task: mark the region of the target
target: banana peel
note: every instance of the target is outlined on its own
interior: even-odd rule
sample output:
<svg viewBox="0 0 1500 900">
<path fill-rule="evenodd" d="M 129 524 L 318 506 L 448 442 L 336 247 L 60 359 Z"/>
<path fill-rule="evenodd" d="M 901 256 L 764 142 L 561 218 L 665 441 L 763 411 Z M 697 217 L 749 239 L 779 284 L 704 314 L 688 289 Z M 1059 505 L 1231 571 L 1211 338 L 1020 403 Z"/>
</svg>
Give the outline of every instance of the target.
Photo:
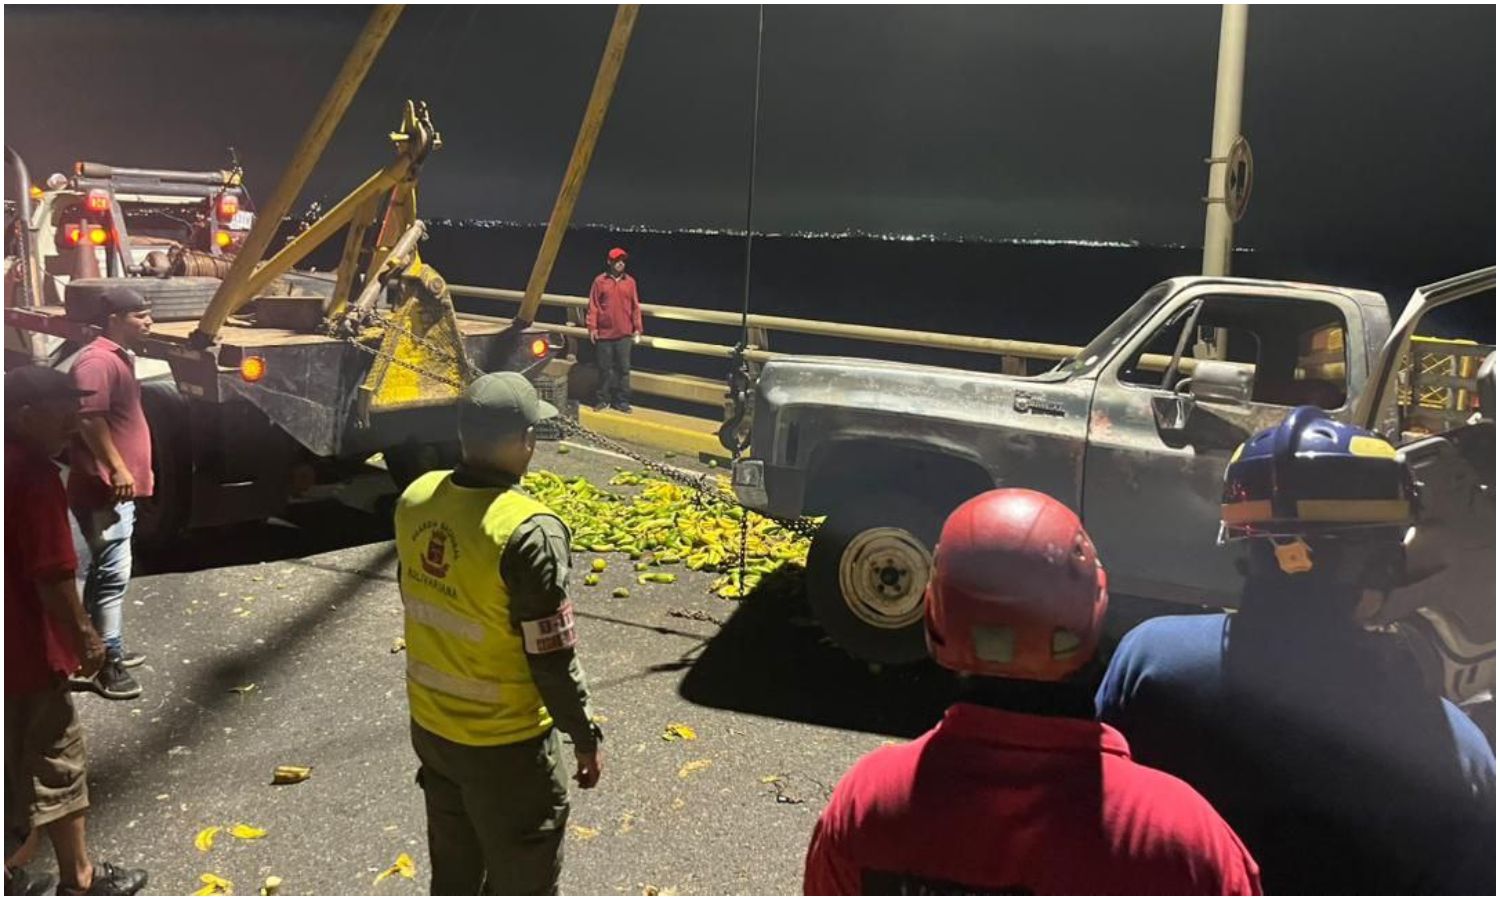
<svg viewBox="0 0 1500 900">
<path fill-rule="evenodd" d="M 199 878 L 203 886 L 192 893 L 196 896 L 225 895 L 233 894 L 233 882 L 211 873 L 205 873 Z"/>
<path fill-rule="evenodd" d="M 231 836 L 241 840 L 256 840 L 264 837 L 269 833 L 264 829 L 240 823 L 238 823 L 230 829 Z"/>
<path fill-rule="evenodd" d="M 194 846 L 201 852 L 209 852 L 212 848 L 217 834 L 223 830 L 221 826 L 211 826 L 200 830 L 194 838 Z"/>
<path fill-rule="evenodd" d="M 386 878 L 396 875 L 409 879 L 415 878 L 415 863 L 409 855 L 403 852 L 399 854 L 394 863 L 375 877 L 373 884 L 377 885 Z"/>
<path fill-rule="evenodd" d="M 270 896 L 278 894 L 283 881 L 281 877 L 272 875 L 266 877 L 260 890 L 260 895 L 265 896 Z"/>
<path fill-rule="evenodd" d="M 295 784 L 307 780 L 311 775 L 312 767 L 292 765 L 279 765 L 274 769 L 272 785 L 279 785 Z"/>
</svg>

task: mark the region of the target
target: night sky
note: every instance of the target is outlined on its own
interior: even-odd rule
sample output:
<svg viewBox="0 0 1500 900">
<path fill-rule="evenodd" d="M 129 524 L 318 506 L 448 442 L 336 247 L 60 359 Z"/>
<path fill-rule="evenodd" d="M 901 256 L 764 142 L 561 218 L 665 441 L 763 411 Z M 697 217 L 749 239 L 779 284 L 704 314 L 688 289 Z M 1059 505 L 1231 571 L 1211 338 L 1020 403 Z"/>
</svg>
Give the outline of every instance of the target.
<svg viewBox="0 0 1500 900">
<path fill-rule="evenodd" d="M 1103 240 L 1199 245 L 1220 15 L 1217 7 L 842 7 L 767 7 L 757 231 L 815 230 Z M 1418 256 L 1469 268 L 1493 262 L 1495 239 L 1495 9 L 1482 7 L 1343 7 L 1251 7 L 1244 126 L 1256 155 L 1255 194 L 1235 243 L 1266 250 L 1323 248 L 1345 255 Z M 27 159 L 37 180 L 79 158 L 144 166 L 219 167 L 236 146 L 254 190 L 267 194 L 367 14 L 360 8 L 194 6 L 152 10 L 99 7 L 8 7 L 5 12 L 5 140 Z M 434 7 L 409 8 L 303 197 L 336 199 L 383 162 L 404 95 L 428 98 L 445 142 L 424 175 L 423 214 L 432 217 L 545 221 L 568 156 L 612 16 L 612 7 Z M 666 228 L 743 226 L 754 67 L 755 7 L 646 6 L 643 12 L 575 220 Z"/>
</svg>

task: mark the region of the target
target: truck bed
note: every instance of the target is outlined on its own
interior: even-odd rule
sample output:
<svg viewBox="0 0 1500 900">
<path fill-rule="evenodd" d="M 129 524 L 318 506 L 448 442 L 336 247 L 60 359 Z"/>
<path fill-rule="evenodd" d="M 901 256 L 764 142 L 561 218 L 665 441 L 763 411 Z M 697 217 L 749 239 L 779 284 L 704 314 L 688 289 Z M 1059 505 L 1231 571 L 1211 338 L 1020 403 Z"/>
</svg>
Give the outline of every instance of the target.
<svg viewBox="0 0 1500 900">
<path fill-rule="evenodd" d="M 268 349 L 319 344 L 341 344 L 342 340 L 320 333 L 278 328 L 254 327 L 235 324 L 231 321 L 221 328 L 218 341 L 220 365 L 235 366 L 244 358 Z M 86 341 L 91 335 L 89 326 L 67 319 L 63 306 L 43 306 L 25 309 L 13 308 L 7 311 L 8 324 L 21 324 L 23 318 L 27 327 L 46 333 Z M 162 356 L 166 350 L 184 347 L 198 323 L 193 320 L 155 323 L 144 353 L 148 356 Z M 496 335 L 510 326 L 512 319 L 460 313 L 456 316 L 464 338 L 481 338 Z"/>
</svg>

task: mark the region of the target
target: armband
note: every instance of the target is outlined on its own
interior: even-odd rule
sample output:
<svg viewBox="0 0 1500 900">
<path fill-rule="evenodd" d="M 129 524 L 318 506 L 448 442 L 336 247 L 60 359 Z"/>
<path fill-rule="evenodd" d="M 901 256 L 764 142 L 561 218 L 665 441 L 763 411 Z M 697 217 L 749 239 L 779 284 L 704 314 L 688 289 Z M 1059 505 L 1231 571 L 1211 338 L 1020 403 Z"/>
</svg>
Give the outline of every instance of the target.
<svg viewBox="0 0 1500 900">
<path fill-rule="evenodd" d="M 521 622 L 524 651 L 529 654 L 537 655 L 550 653 L 573 647 L 577 642 L 572 603 L 563 603 L 556 614 L 540 619 Z"/>
</svg>

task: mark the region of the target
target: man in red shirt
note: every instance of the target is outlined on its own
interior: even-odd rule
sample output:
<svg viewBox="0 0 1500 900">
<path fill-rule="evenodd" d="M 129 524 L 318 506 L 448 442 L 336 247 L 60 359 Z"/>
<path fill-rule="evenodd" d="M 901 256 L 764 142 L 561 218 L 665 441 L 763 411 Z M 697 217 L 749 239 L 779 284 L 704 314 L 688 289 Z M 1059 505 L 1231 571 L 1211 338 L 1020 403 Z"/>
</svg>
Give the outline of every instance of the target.
<svg viewBox="0 0 1500 900">
<path fill-rule="evenodd" d="M 146 872 L 88 860 L 84 814 L 89 805 L 83 737 L 66 679 L 76 671 L 91 676 L 105 661 L 105 650 L 79 599 L 74 578 L 76 559 L 68 522 L 67 498 L 54 459 L 77 429 L 79 400 L 85 396 L 65 373 L 30 365 L 5 374 L 5 766 L 6 894 L 36 892 L 38 881 L 21 869 L 34 855 L 39 831 L 46 830 L 57 857 L 62 883 L 57 893 L 133 894 L 145 886 Z"/>
<path fill-rule="evenodd" d="M 150 434 L 141 403 L 141 389 L 134 372 L 134 354 L 153 323 L 144 298 L 131 288 L 115 288 L 100 296 L 105 313 L 104 332 L 81 351 L 71 370 L 75 384 L 90 395 L 83 402 L 80 435 L 72 444 L 68 488 L 84 603 L 104 641 L 109 658 L 90 684 L 96 692 L 109 699 L 129 699 L 140 695 L 141 687 L 127 670 L 145 661 L 143 655 L 127 653 L 122 642 L 123 602 L 132 570 L 131 543 L 135 518 L 135 499 L 151 496 L 154 490 Z"/>
<path fill-rule="evenodd" d="M 1107 604 L 1106 575 L 1076 514 L 1046 495 L 1023 489 L 987 491 L 952 512 L 939 539 L 926 600 L 927 646 L 938 663 L 963 675 L 962 696 L 934 729 L 907 745 L 882 748 L 864 758 L 843 778 L 816 826 L 806 861 L 804 887 L 806 894 L 1209 894 L 1246 895 L 1260 893 L 1259 869 L 1231 829 L 1193 788 L 1172 776 L 1136 764 L 1121 734 L 1094 720 L 1089 677 Z"/>
<path fill-rule="evenodd" d="M 610 408 L 626 413 L 631 412 L 630 361 L 631 348 L 643 333 L 642 317 L 635 278 L 625 273 L 627 254 L 622 248 L 614 248 L 608 253 L 606 271 L 597 276 L 590 289 L 587 323 L 590 338 L 594 345 L 601 378 L 601 384 L 595 410 Z"/>
</svg>

